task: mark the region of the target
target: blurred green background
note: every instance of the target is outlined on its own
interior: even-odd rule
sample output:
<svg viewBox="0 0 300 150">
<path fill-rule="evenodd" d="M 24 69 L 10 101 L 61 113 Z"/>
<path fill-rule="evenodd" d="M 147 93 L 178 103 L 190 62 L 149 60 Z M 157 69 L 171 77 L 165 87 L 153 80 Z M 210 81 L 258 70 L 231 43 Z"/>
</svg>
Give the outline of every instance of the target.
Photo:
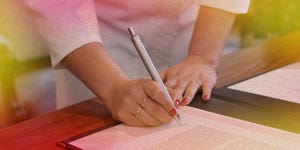
<svg viewBox="0 0 300 150">
<path fill-rule="evenodd" d="M 300 0 L 252 0 L 251 3 L 248 14 L 239 16 L 236 23 L 241 27 L 242 37 L 251 35 L 255 39 L 263 39 L 268 38 L 266 39 L 274 38 L 296 31 L 300 29 Z"/>
</svg>

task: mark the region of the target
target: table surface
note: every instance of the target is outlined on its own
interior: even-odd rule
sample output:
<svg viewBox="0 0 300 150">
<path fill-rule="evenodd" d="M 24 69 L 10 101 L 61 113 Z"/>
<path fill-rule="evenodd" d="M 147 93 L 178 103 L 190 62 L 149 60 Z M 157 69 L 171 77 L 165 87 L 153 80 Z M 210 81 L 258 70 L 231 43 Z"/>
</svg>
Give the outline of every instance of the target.
<svg viewBox="0 0 300 150">
<path fill-rule="evenodd" d="M 56 146 L 57 142 L 79 134 L 96 128 L 99 128 L 113 122 L 109 112 L 104 106 L 97 102 L 97 99 L 93 99 L 59 110 L 50 113 L 39 117 L 34 118 L 0 130 L 0 142 L 1 148 L 10 149 L 61 149 L 61 147 Z M 261 45 L 240 50 L 230 54 L 226 55 L 221 58 L 217 72 L 218 80 L 216 87 L 217 88 L 223 87 L 280 67 L 296 62 L 300 60 L 300 44 L 298 40 L 300 37 L 300 32 L 297 32 L 267 42 Z M 210 104 L 215 102 L 211 101 Z"/>
</svg>

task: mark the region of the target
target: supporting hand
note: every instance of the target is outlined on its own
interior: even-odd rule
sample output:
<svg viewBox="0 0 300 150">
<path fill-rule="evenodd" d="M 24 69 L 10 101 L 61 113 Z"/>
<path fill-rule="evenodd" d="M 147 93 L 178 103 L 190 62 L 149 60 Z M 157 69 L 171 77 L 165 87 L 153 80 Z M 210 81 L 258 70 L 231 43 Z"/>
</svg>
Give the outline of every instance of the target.
<svg viewBox="0 0 300 150">
<path fill-rule="evenodd" d="M 198 56 L 191 56 L 186 59 L 181 63 L 167 69 L 162 72 L 161 71 L 161 76 L 164 81 L 166 86 L 175 90 L 177 99 L 182 99 L 181 103 L 184 105 L 188 104 L 191 102 L 198 90 L 202 90 L 202 99 L 206 101 L 210 99 L 211 93 L 214 86 L 216 82 L 217 78 L 214 65 L 204 61 Z"/>
</svg>

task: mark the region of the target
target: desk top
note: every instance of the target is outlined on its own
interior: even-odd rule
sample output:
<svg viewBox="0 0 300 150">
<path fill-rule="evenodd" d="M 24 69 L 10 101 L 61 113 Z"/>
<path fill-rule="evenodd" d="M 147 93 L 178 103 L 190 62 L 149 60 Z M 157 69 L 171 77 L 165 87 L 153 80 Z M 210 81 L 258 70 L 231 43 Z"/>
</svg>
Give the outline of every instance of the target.
<svg viewBox="0 0 300 150">
<path fill-rule="evenodd" d="M 2 148 L 9 149 L 62 149 L 56 145 L 57 142 L 90 130 L 101 127 L 113 122 L 109 112 L 105 107 L 97 102 L 97 99 L 93 99 L 59 110 L 53 112 L 36 118 L 31 119 L 9 127 L 0 130 L 0 144 Z M 286 65 L 300 60 L 300 45 L 297 40 L 300 39 L 300 32 L 298 32 L 270 41 L 258 46 L 244 49 L 224 56 L 221 58 L 217 72 L 219 78 L 215 88 L 223 87 L 254 76 Z"/>
</svg>

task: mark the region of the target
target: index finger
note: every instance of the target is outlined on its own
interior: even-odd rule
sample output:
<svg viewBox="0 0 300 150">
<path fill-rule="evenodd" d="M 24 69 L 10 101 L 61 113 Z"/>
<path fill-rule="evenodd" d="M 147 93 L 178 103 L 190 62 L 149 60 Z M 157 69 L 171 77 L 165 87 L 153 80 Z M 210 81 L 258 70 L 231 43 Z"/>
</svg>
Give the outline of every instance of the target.
<svg viewBox="0 0 300 150">
<path fill-rule="evenodd" d="M 156 102 L 162 106 L 166 111 L 166 112 L 172 116 L 174 115 L 170 112 L 174 112 L 174 106 L 173 101 L 168 99 L 167 95 L 163 92 L 163 90 L 157 82 L 153 81 L 152 81 L 144 84 L 143 88 L 146 94 Z"/>
</svg>

